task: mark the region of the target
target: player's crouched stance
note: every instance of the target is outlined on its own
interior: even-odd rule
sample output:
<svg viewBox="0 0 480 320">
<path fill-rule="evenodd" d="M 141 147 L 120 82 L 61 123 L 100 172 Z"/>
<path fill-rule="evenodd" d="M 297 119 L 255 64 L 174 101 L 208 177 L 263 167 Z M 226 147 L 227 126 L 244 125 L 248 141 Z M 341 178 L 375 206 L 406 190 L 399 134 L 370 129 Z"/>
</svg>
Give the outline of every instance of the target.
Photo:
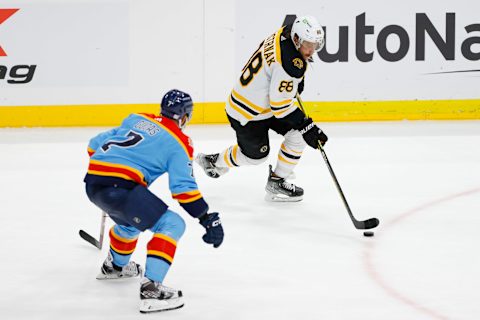
<svg viewBox="0 0 480 320">
<path fill-rule="evenodd" d="M 226 112 L 231 126 L 235 131 L 238 142 L 219 153 L 209 154 L 198 154 L 196 161 L 209 177 L 217 178 L 226 173 L 230 168 L 248 165 L 259 165 L 267 160 L 270 149 L 268 131 L 272 130 L 285 137 L 278 153 L 275 171 L 270 167 L 267 183 L 265 199 L 269 201 L 290 202 L 301 201 L 305 190 L 285 180 L 291 176 L 307 145 L 315 149 L 327 142 L 328 138 L 322 130 L 295 105 L 296 94 L 302 94 L 307 64 L 324 45 L 324 32 L 322 27 L 313 16 L 298 17 L 292 25 L 285 26 L 264 40 L 246 64 L 226 103 Z"/>
<path fill-rule="evenodd" d="M 167 205 L 149 190 L 148 186 L 165 173 L 169 175 L 169 185 L 173 198 L 178 200 L 181 206 L 205 228 L 204 241 L 218 248 L 223 241 L 224 234 L 218 212 L 208 213 L 209 208 L 198 189 L 192 170 L 193 150 L 190 140 L 182 131 L 191 118 L 193 107 L 192 99 L 188 94 L 177 90 L 171 90 L 163 97 L 161 105 L 161 117 L 150 114 L 132 114 L 123 121 L 121 126 L 100 134 L 90 140 L 88 150 L 91 157 L 87 174 L 85 178 L 87 195 L 92 202 L 108 214 L 116 224 L 110 230 L 110 249 L 97 277 L 100 280 L 107 280 L 138 277 L 142 275 L 143 271 L 140 265 L 130 260 L 136 246 L 139 234 L 147 229 L 153 232 L 153 238 L 148 242 L 144 277 L 140 285 L 140 312 L 145 313 L 170 310 L 181 308 L 184 304 L 182 291 L 163 286 L 164 279 L 173 261 L 177 245 L 185 230 L 185 222 L 178 214 L 168 209 Z"/>
</svg>

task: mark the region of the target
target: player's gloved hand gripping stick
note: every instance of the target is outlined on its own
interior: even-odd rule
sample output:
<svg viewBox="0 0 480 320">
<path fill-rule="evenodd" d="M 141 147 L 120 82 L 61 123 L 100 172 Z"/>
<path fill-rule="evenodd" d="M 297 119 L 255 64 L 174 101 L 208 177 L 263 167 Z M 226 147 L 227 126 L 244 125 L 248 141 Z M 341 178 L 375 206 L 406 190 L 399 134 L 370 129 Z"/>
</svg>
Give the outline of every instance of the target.
<svg viewBox="0 0 480 320">
<path fill-rule="evenodd" d="M 331 166 L 327 156 L 323 147 L 323 145 L 326 141 L 317 140 L 317 146 L 321 153 L 329 171 L 333 180 L 334 180 L 337 189 L 341 197 L 349 215 L 356 229 L 371 229 L 377 227 L 379 224 L 379 220 L 376 218 L 371 218 L 364 221 L 360 221 L 355 218 L 349 206 L 342 190 Z M 308 117 L 306 113 L 301 99 L 297 92 L 296 98 L 300 108 L 304 114 Z"/>
</svg>

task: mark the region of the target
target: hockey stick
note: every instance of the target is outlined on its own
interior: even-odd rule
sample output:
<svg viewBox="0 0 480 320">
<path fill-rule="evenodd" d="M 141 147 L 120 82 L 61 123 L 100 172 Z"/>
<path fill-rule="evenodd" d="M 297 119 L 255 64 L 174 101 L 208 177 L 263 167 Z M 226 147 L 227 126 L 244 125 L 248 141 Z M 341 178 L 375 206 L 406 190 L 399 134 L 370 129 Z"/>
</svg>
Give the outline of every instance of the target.
<svg viewBox="0 0 480 320">
<path fill-rule="evenodd" d="M 354 216 L 346 199 L 338 181 L 329 161 L 324 149 L 320 142 L 318 146 L 321 153 L 329 171 L 333 180 L 334 180 L 337 189 L 343 201 L 345 207 L 356 229 L 371 229 L 377 227 L 379 224 L 379 220 L 376 218 L 372 218 L 362 221 L 357 220 Z M 296 96 L 299 106 L 303 113 L 308 116 L 305 111 L 304 106 L 303 108 L 303 103 L 298 93 L 297 92 Z"/>
<path fill-rule="evenodd" d="M 106 221 L 107 213 L 106 213 L 102 211 L 101 223 L 99 240 L 97 240 L 86 232 L 82 230 L 79 231 L 79 233 L 80 237 L 91 244 L 96 247 L 100 250 L 102 249 L 103 241 L 105 230 L 105 225 Z"/>
</svg>

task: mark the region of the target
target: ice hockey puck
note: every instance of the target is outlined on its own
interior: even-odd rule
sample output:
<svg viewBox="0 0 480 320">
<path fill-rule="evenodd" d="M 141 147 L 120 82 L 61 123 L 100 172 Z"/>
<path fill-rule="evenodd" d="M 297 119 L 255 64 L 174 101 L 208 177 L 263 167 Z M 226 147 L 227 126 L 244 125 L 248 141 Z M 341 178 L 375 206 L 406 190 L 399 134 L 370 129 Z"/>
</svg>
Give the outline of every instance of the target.
<svg viewBox="0 0 480 320">
<path fill-rule="evenodd" d="M 374 232 L 370 231 L 367 231 L 363 232 L 363 235 L 366 237 L 372 237 L 374 236 Z"/>
</svg>

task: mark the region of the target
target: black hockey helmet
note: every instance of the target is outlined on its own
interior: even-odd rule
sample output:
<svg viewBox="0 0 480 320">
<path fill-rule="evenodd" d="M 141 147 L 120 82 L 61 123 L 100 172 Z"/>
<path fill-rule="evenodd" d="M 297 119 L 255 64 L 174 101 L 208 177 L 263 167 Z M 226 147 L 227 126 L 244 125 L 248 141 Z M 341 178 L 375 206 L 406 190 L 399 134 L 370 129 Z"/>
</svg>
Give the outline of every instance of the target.
<svg viewBox="0 0 480 320">
<path fill-rule="evenodd" d="M 187 114 L 187 121 L 183 124 L 181 124 L 182 129 L 184 126 L 191 118 L 193 110 L 193 102 L 191 97 L 189 94 L 176 89 L 172 89 L 165 94 L 162 100 L 161 105 L 161 115 L 171 119 L 179 121 Z"/>
</svg>

